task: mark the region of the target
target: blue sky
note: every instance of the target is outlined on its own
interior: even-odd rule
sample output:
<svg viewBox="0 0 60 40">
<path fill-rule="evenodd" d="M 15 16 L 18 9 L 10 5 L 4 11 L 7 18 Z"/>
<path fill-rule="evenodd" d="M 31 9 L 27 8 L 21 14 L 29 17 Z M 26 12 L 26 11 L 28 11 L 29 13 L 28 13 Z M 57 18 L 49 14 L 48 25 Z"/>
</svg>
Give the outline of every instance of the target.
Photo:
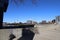
<svg viewBox="0 0 60 40">
<path fill-rule="evenodd" d="M 26 22 L 28 20 L 33 20 L 39 22 L 41 22 L 43 20 L 47 20 L 48 21 L 54 19 L 56 15 L 57 16 L 60 15 L 60 0 L 41 0 L 35 5 L 31 4 L 30 0 L 28 1 L 22 5 L 22 4 L 17 5 L 11 2 L 10 2 L 6 13 L 4 13 L 4 20 L 2 21 L 7 22 Z"/>
</svg>

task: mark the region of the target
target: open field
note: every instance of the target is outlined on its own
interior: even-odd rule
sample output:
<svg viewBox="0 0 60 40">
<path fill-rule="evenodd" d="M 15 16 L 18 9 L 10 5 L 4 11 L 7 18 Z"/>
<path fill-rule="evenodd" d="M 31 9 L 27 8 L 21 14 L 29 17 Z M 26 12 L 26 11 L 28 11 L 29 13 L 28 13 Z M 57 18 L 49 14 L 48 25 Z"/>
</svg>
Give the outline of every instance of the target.
<svg viewBox="0 0 60 40">
<path fill-rule="evenodd" d="M 35 34 L 34 39 L 32 40 L 60 40 L 60 25 L 56 24 L 39 24 L 34 26 L 37 27 L 39 34 Z M 5 30 L 1 29 L 0 30 L 0 40 L 8 40 L 9 38 L 10 33 L 12 33 L 18 38 L 13 39 L 16 40 L 23 35 L 20 34 L 22 33 L 22 29 L 18 28 L 19 29 L 11 29 L 13 30 L 9 29 L 3 29 Z"/>
</svg>

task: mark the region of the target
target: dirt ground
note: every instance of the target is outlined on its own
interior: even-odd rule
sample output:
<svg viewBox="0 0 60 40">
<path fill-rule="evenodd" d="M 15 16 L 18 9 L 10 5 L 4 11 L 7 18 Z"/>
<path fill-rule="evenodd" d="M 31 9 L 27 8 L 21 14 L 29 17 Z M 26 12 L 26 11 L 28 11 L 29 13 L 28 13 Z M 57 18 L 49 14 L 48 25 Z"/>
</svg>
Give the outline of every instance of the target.
<svg viewBox="0 0 60 40">
<path fill-rule="evenodd" d="M 60 25 L 52 24 L 46 25 L 48 24 L 44 25 L 34 25 L 37 27 L 39 34 L 35 34 L 34 39 L 32 40 L 60 40 Z M 22 33 L 22 29 L 11 29 L 13 30 L 9 29 L 1 29 L 0 32 L 0 40 L 8 40 L 9 38 L 10 33 L 12 32 L 17 38 L 13 39 L 16 40 L 23 35 L 20 34 Z"/>
</svg>

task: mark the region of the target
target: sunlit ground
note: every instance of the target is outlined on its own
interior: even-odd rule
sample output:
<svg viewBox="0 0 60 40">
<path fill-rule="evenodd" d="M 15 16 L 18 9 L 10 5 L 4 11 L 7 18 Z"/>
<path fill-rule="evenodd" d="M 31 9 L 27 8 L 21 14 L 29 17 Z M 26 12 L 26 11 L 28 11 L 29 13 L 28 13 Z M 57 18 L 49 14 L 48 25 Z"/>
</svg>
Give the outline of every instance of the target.
<svg viewBox="0 0 60 40">
<path fill-rule="evenodd" d="M 39 34 L 35 34 L 34 39 L 32 40 L 60 40 L 60 25 L 56 24 L 47 24 L 43 25 L 36 25 L 38 30 Z M 11 29 L 13 30 L 9 29 L 1 29 L 0 32 L 0 40 L 8 40 L 9 38 L 10 33 L 12 33 L 17 37 L 13 40 L 16 40 L 23 35 L 20 34 L 22 33 L 22 29 L 18 28 L 19 29 Z"/>
</svg>

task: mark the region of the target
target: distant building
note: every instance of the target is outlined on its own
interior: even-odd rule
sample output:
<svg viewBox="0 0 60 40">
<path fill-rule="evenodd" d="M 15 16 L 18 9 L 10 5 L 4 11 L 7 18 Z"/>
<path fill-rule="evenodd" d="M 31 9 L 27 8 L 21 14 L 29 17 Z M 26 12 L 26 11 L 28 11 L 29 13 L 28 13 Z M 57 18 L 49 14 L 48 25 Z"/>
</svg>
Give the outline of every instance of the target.
<svg viewBox="0 0 60 40">
<path fill-rule="evenodd" d="M 43 21 L 38 24 L 46 24 L 47 23 L 46 20 L 43 20 Z"/>
<path fill-rule="evenodd" d="M 56 23 L 59 24 L 60 24 L 60 16 L 56 16 Z"/>
<path fill-rule="evenodd" d="M 35 21 L 29 20 L 28 19 L 26 23 L 29 24 L 37 24 L 37 22 Z"/>
</svg>

